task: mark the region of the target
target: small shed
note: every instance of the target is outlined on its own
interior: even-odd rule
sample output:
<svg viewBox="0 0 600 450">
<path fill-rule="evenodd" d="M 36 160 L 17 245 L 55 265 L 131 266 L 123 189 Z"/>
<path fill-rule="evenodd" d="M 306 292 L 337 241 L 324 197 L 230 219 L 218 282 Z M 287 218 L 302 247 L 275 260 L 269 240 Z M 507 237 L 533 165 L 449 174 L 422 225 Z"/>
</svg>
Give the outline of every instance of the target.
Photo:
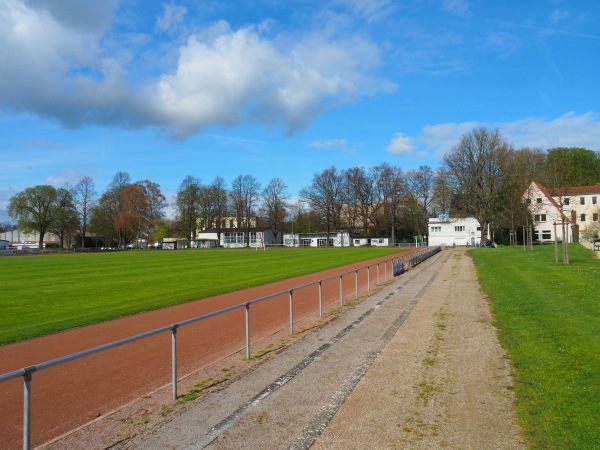
<svg viewBox="0 0 600 450">
<path fill-rule="evenodd" d="M 163 249 L 172 250 L 187 248 L 188 247 L 188 243 L 187 239 L 175 238 L 164 238 L 163 241 Z"/>
</svg>

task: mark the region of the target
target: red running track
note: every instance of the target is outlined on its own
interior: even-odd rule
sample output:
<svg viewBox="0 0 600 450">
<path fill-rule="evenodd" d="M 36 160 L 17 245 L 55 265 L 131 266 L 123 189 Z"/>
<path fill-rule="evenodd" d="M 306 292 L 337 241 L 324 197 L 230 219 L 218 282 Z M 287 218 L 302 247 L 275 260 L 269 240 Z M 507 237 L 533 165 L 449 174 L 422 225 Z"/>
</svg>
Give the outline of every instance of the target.
<svg viewBox="0 0 600 450">
<path fill-rule="evenodd" d="M 31 388 L 31 447 L 42 444 L 171 382 L 171 332 L 165 332 L 153 336 L 33 373 Z M 0 374 L 10 372 L 168 325 L 211 312 L 373 264 L 380 263 L 380 279 L 383 283 L 386 270 L 383 261 L 390 260 L 389 256 L 231 293 L 152 311 L 0 347 Z M 177 356 L 179 377 L 245 347 L 245 314 L 244 307 L 181 327 L 177 330 Z M 22 449 L 23 405 L 23 379 L 19 377 L 0 384 L 1 399 L 0 408 L 0 449 Z M 251 305 L 251 343 L 279 329 L 289 329 L 289 298 L 287 294 Z M 293 295 L 294 318 L 300 318 L 318 312 L 318 284 L 295 291 Z M 323 304 L 335 304 L 339 299 L 339 276 L 322 284 Z M 343 277 L 343 293 L 346 301 L 355 295 L 356 275 L 348 274 Z M 358 277 L 359 289 L 364 292 L 367 287 L 367 270 L 361 270 Z M 370 270 L 370 280 L 373 287 L 377 282 L 377 271 L 374 265 Z M 392 277 L 391 263 L 387 263 L 387 279 Z M 403 258 L 413 252 L 402 252 Z"/>
</svg>

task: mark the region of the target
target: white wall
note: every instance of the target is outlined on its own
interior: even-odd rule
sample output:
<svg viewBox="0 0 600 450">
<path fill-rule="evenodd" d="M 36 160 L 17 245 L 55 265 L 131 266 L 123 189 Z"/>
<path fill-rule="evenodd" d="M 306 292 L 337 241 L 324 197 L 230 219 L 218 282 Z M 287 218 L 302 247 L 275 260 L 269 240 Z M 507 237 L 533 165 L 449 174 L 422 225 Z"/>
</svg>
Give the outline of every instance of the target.
<svg viewBox="0 0 600 450">
<path fill-rule="evenodd" d="M 480 245 L 480 240 L 481 232 L 479 228 L 479 222 L 474 218 L 449 219 L 440 221 L 439 218 L 429 218 L 429 237 L 428 246 L 444 245 L 453 246 Z"/>
</svg>

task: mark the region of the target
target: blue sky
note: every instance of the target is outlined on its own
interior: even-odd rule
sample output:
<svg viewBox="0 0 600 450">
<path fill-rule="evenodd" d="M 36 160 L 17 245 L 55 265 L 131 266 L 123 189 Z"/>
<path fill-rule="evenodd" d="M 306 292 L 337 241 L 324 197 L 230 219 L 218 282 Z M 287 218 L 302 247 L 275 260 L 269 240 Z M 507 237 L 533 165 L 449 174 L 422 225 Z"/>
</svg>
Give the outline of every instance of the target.
<svg viewBox="0 0 600 450">
<path fill-rule="evenodd" d="M 313 174 L 333 165 L 342 170 L 354 166 L 370 167 L 386 162 L 409 170 L 425 163 L 437 169 L 444 153 L 457 143 L 461 135 L 480 125 L 499 129 L 515 147 L 577 146 L 600 150 L 600 3 L 592 1 L 531 0 L 527 1 L 422 0 L 418 1 L 366 0 L 299 1 L 261 0 L 219 1 L 85 0 L 0 0 L 0 224 L 9 220 L 6 210 L 11 195 L 37 184 L 74 184 L 85 175 L 92 177 L 100 194 L 117 171 L 128 171 L 133 181 L 148 179 L 159 184 L 170 202 L 184 177 L 194 175 L 207 184 L 219 175 L 229 183 L 238 175 L 252 174 L 265 186 L 272 177 L 283 178 L 292 197 L 311 182 Z"/>
</svg>

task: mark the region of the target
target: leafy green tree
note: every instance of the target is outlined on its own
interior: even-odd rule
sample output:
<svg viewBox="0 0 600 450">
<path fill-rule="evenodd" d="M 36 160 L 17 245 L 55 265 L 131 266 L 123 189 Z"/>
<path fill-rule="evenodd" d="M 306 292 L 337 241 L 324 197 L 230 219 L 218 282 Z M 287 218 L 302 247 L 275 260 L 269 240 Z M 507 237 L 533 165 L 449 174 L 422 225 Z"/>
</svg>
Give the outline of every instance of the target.
<svg viewBox="0 0 600 450">
<path fill-rule="evenodd" d="M 558 188 L 569 186 L 590 186 L 600 182 L 600 153 L 583 148 L 571 147 L 558 147 L 548 150 L 545 167 L 546 177 L 546 185 Z"/>
<path fill-rule="evenodd" d="M 8 214 L 17 221 L 19 229 L 27 233 L 34 232 L 39 233 L 39 249 L 43 248 L 44 237 L 54 224 L 57 212 L 59 195 L 55 187 L 48 185 L 38 185 L 38 186 L 27 188 L 23 191 L 16 194 L 10 198 L 8 208 Z"/>
</svg>

